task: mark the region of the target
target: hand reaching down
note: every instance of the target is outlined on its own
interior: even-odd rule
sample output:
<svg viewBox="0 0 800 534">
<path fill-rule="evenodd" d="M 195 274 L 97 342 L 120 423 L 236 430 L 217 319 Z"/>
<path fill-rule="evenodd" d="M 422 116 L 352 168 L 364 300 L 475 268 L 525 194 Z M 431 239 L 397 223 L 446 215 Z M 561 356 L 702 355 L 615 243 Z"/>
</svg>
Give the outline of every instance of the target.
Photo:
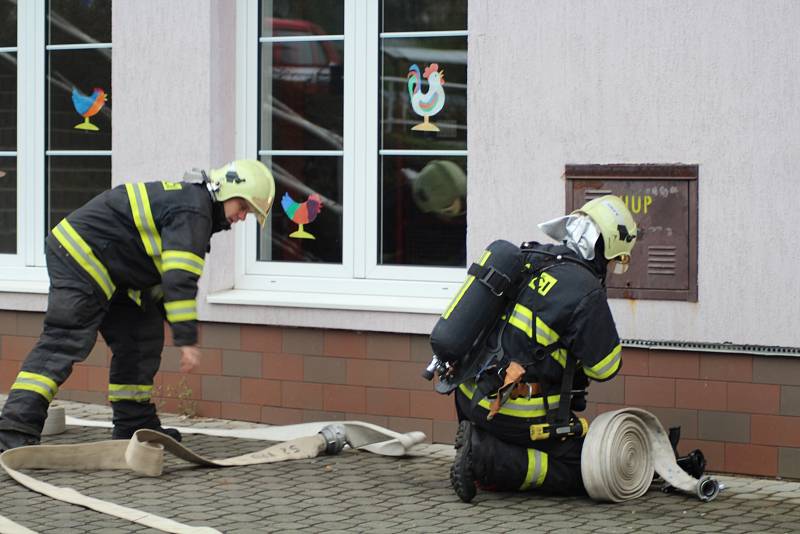
<svg viewBox="0 0 800 534">
<path fill-rule="evenodd" d="M 201 354 L 200 349 L 195 345 L 181 346 L 180 371 L 186 373 L 190 372 L 199 366 Z"/>
</svg>

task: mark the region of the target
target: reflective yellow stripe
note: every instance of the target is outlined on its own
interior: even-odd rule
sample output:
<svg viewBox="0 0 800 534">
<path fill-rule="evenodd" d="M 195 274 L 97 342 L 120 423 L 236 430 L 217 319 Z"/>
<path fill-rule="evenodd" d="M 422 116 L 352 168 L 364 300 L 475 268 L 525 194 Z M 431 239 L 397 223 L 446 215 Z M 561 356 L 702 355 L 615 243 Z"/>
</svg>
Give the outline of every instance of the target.
<svg viewBox="0 0 800 534">
<path fill-rule="evenodd" d="M 109 387 L 109 391 L 136 390 L 134 391 L 150 391 L 153 389 L 153 385 L 124 384 L 114 384 L 110 383 L 108 387 Z"/>
<path fill-rule="evenodd" d="M 195 274 L 201 276 L 204 266 L 204 259 L 188 251 L 164 250 L 162 254 L 162 263 L 163 271 L 173 270 L 178 269 L 187 271 Z"/>
<path fill-rule="evenodd" d="M 530 338 L 532 337 L 532 333 L 533 315 L 530 309 L 518 303 L 515 306 L 511 316 L 508 321 L 509 324 L 518 328 L 521 330 Z"/>
<path fill-rule="evenodd" d="M 524 481 L 519 490 L 527 490 L 532 487 L 540 487 L 543 483 L 546 477 L 548 466 L 548 455 L 541 451 L 534 449 L 528 449 L 528 466 L 526 476 Z"/>
<path fill-rule="evenodd" d="M 150 401 L 153 386 L 151 385 L 121 384 L 109 384 L 109 393 L 108 397 L 109 401 L 133 400 L 139 402 Z"/>
<path fill-rule="evenodd" d="M 190 300 L 173 301 L 164 304 L 167 316 L 167 320 L 172 323 L 179 322 L 188 321 L 197 319 L 196 300 Z"/>
<path fill-rule="evenodd" d="M 595 365 L 589 368 L 584 366 L 585 374 L 591 378 L 602 380 L 606 379 L 614 374 L 619 368 L 621 357 L 621 345 L 618 344 L 605 358 Z"/>
<path fill-rule="evenodd" d="M 58 390 L 58 386 L 55 381 L 48 377 L 40 374 L 22 371 L 20 371 L 17 376 L 16 381 L 12 384 L 11 389 L 25 390 L 35 392 L 43 396 L 50 403 Z"/>
<path fill-rule="evenodd" d="M 566 367 L 566 362 L 567 354 L 566 349 L 559 349 L 552 352 L 551 355 L 562 367 Z"/>
<path fill-rule="evenodd" d="M 536 318 L 536 341 L 541 345 L 547 346 L 558 341 L 560 336 L 544 322 L 538 315 Z M 550 356 L 563 367 L 565 367 L 567 354 L 565 349 L 561 348 L 552 352 Z"/>
<path fill-rule="evenodd" d="M 138 183 L 134 184 L 128 183 L 126 187 L 133 218 L 146 252 L 151 257 L 158 272 L 162 274 L 161 257 L 162 244 L 160 235 L 157 230 L 152 214 L 148 195 L 146 187 L 144 183 Z"/>
<path fill-rule="evenodd" d="M 70 254 L 74 259 L 92 278 L 101 288 L 109 300 L 116 289 L 107 270 L 94 254 L 89 246 L 74 229 L 65 218 L 51 231 L 53 235 Z"/>
<path fill-rule="evenodd" d="M 521 398 L 513 399 L 509 399 L 500 409 L 499 413 L 505 415 L 513 417 L 531 418 L 542 417 L 546 416 L 546 411 L 544 407 L 544 399 L 540 396 L 535 396 L 530 399 Z M 459 389 L 467 398 L 471 400 L 476 388 L 474 381 L 469 381 L 459 385 Z M 560 396 L 559 394 L 547 396 L 549 408 L 552 410 L 558 408 Z M 477 403 L 484 409 L 489 410 L 491 406 L 491 400 L 485 397 Z"/>
<path fill-rule="evenodd" d="M 58 390 L 58 386 L 55 381 L 48 377 L 44 375 L 23 371 L 18 372 L 18 379 L 22 378 L 27 379 L 35 380 L 41 382 L 49 388 L 54 391 L 54 392 Z"/>
<path fill-rule="evenodd" d="M 450 315 L 467 290 L 473 282 L 475 278 L 473 275 L 468 275 L 459 292 L 453 300 L 448 308 L 442 315 L 443 319 L 448 319 Z M 492 253 L 486 249 L 478 262 L 479 265 L 483 266 L 491 254 Z"/>
<path fill-rule="evenodd" d="M 557 342 L 560 336 L 545 323 L 538 315 L 536 318 L 536 341 L 540 344 L 546 346 L 551 344 Z"/>
<path fill-rule="evenodd" d="M 141 292 L 140 290 L 128 289 L 127 293 L 130 299 L 134 302 L 139 306 L 141 307 L 142 303 L 141 302 Z"/>
</svg>

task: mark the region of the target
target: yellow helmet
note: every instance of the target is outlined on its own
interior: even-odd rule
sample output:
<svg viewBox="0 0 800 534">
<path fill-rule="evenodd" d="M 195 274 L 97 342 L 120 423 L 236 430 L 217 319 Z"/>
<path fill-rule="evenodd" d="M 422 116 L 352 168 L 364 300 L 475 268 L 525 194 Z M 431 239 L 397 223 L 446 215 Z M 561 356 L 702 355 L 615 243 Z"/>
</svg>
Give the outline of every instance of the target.
<svg viewBox="0 0 800 534">
<path fill-rule="evenodd" d="M 263 226 L 274 199 L 275 193 L 275 186 L 273 176 L 267 167 L 261 161 L 244 159 L 231 162 L 222 167 L 210 171 L 209 180 L 214 184 L 216 199 L 221 202 L 234 198 L 243 198 L 249 205 L 251 210 L 258 220 L 259 224 Z"/>
<path fill-rule="evenodd" d="M 597 226 L 604 241 L 604 257 L 609 260 L 630 255 L 637 237 L 637 226 L 632 215 L 623 201 L 616 195 L 606 195 L 590 201 L 572 213 L 582 213 L 588 215 Z"/>
</svg>

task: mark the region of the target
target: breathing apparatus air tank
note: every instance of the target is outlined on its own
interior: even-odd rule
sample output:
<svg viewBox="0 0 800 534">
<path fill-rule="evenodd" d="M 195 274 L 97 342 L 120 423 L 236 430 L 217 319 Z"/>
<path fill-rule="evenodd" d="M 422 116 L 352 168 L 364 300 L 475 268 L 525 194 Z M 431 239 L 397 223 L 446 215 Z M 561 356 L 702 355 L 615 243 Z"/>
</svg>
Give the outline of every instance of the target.
<svg viewBox="0 0 800 534">
<path fill-rule="evenodd" d="M 524 263 L 524 257 L 519 247 L 505 240 L 496 240 L 489 245 L 478 260 L 469 267 L 467 277 L 456 295 L 438 320 L 431 333 L 430 344 L 437 359 L 443 362 L 456 363 L 469 353 L 485 331 L 490 328 L 501 314 L 509 299 L 516 296 L 508 294 L 516 288 Z"/>
</svg>

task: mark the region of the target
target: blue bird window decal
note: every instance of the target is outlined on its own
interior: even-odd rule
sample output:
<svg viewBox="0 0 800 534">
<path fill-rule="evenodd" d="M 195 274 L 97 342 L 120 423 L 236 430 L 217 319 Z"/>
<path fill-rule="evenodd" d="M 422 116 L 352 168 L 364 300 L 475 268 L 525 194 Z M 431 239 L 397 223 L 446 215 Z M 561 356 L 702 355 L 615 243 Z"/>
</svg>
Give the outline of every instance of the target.
<svg viewBox="0 0 800 534">
<path fill-rule="evenodd" d="M 74 129 L 89 131 L 99 131 L 98 127 L 90 121 L 90 118 L 98 113 L 102 108 L 107 100 L 107 95 L 104 89 L 95 87 L 90 95 L 85 94 L 75 87 L 73 87 L 71 96 L 75 111 L 84 118 L 84 121 L 74 126 Z"/>
</svg>

